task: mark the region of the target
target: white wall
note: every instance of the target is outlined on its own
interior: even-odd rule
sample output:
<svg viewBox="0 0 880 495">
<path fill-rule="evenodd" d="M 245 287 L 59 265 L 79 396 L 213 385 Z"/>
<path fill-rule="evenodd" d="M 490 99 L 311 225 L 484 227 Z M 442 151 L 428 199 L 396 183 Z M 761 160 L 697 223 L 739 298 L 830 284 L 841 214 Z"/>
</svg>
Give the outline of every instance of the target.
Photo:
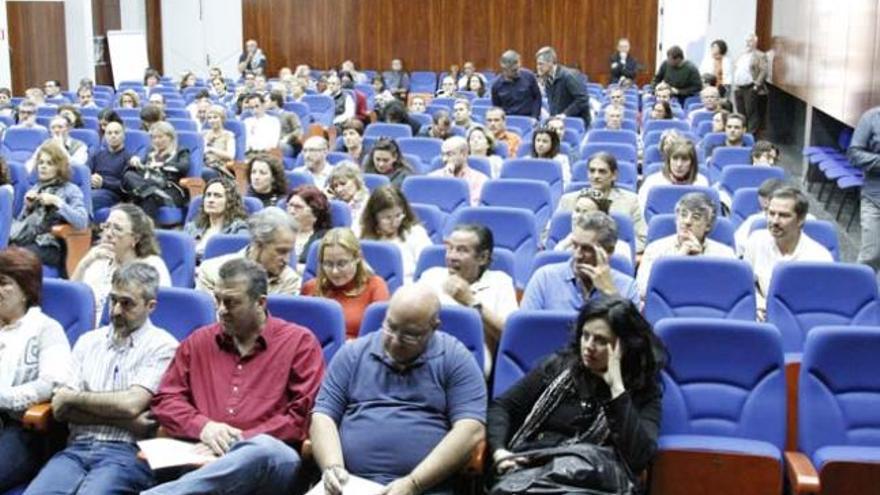
<svg viewBox="0 0 880 495">
<path fill-rule="evenodd" d="M 658 26 L 657 67 L 666 59 L 665 51 L 671 46 L 678 45 L 684 50 L 686 58 L 698 66 L 708 51 L 708 46 L 714 39 L 722 39 L 728 44 L 728 56 L 735 58 L 745 47 L 745 37 L 754 31 L 756 19 L 757 0 L 659 0 Z"/>
<path fill-rule="evenodd" d="M 6 0 L 0 0 L 0 87 L 11 88 L 11 68 L 9 44 L 9 35 L 7 17 Z"/>
<path fill-rule="evenodd" d="M 146 32 L 147 28 L 146 15 L 146 4 L 145 0 L 120 0 L 120 7 L 121 26 L 120 30 L 125 31 L 141 31 Z"/>
<path fill-rule="evenodd" d="M 242 17 L 240 0 L 162 0 L 162 29 L 163 65 L 165 74 L 178 78 L 184 71 L 191 70 L 201 77 L 206 76 L 209 68 L 214 65 L 219 65 L 227 75 L 236 73 L 237 58 L 242 48 Z"/>
<path fill-rule="evenodd" d="M 73 89 L 77 88 L 79 81 L 83 78 L 95 79 L 94 60 L 94 43 L 91 0 L 65 0 L 65 29 L 66 33 L 68 86 Z"/>
</svg>

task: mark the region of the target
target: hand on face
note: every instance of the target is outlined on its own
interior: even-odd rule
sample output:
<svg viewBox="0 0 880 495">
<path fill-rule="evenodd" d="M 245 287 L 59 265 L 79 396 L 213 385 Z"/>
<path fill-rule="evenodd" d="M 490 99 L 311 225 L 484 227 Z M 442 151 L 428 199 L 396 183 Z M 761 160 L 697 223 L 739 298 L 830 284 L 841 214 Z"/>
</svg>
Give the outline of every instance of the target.
<svg viewBox="0 0 880 495">
<path fill-rule="evenodd" d="M 589 279 L 593 287 L 608 295 L 615 294 L 617 291 L 613 281 L 608 255 L 601 246 L 594 243 L 592 246 L 595 252 L 595 265 L 584 263 L 577 263 L 575 267 L 577 274 L 583 279 Z"/>
</svg>

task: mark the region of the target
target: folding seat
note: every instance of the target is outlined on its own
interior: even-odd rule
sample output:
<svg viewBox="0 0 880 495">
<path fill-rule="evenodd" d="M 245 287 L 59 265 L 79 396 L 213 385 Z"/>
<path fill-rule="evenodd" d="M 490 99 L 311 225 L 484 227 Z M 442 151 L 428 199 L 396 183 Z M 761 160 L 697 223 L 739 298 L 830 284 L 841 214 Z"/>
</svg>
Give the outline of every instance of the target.
<svg viewBox="0 0 880 495">
<path fill-rule="evenodd" d="M 630 261 L 635 265 L 636 247 L 636 237 L 633 223 L 631 217 L 622 213 L 613 211 L 608 214 L 616 221 L 618 239 L 629 244 L 633 259 Z"/>
<path fill-rule="evenodd" d="M 545 249 L 550 250 L 563 239 L 571 233 L 572 212 L 565 212 L 559 211 L 554 213 L 550 220 L 547 235 L 544 244 Z"/>
<path fill-rule="evenodd" d="M 754 277 L 750 266 L 742 260 L 700 256 L 674 256 L 660 258 L 654 263 L 649 278 L 645 299 L 644 315 L 649 322 L 656 323 L 664 318 L 679 317 L 693 317 L 720 318 L 732 320 L 755 321 L 755 309 Z"/>
<path fill-rule="evenodd" d="M 540 181 L 528 179 L 499 179 L 488 181 L 484 183 L 481 194 L 480 205 L 494 207 L 492 206 L 519 208 L 529 211 L 533 214 L 539 231 L 543 231 L 554 209 L 550 188 L 548 184 Z"/>
<path fill-rule="evenodd" d="M 623 119 L 621 123 L 621 129 L 638 133 L 638 125 L 636 120 Z M 602 130 L 607 128 L 607 122 L 602 118 L 597 118 L 592 121 L 591 125 L 591 129 L 596 130 Z"/>
<path fill-rule="evenodd" d="M 564 125 L 566 130 L 570 129 L 574 131 L 581 136 L 586 133 L 586 128 L 583 119 L 576 117 L 563 117 Z"/>
<path fill-rule="evenodd" d="M 443 235 L 447 219 L 447 215 L 436 206 L 427 204 L 417 203 L 412 203 L 410 206 L 418 220 L 418 223 L 423 226 L 434 244 L 443 244 Z"/>
<path fill-rule="evenodd" d="M 585 137 L 585 141 L 588 143 L 616 143 L 627 144 L 637 148 L 638 144 L 638 136 L 635 132 L 626 130 L 617 130 L 600 129 L 588 131 Z"/>
<path fill-rule="evenodd" d="M 627 161 L 633 163 L 637 163 L 638 157 L 636 147 L 628 144 L 618 143 L 595 143 L 585 142 L 580 149 L 580 155 L 583 157 L 590 157 L 599 152 L 607 152 L 613 155 L 619 161 Z"/>
<path fill-rule="evenodd" d="M 700 186 L 688 185 L 659 185 L 650 189 L 644 208 L 644 217 L 648 223 L 654 215 L 664 213 L 674 213 L 676 204 L 683 195 L 694 192 L 699 192 L 707 194 L 712 200 L 716 207 L 716 212 L 720 212 L 720 202 L 717 191 L 713 188 Z"/>
<path fill-rule="evenodd" d="M 70 129 L 69 133 L 70 137 L 81 141 L 88 146 L 89 156 L 93 155 L 100 149 L 101 143 L 100 137 L 99 137 L 97 132 L 93 130 L 84 128 L 76 128 Z"/>
<path fill-rule="evenodd" d="M 550 159 L 528 158 L 512 158 L 504 161 L 501 170 L 500 179 L 527 179 L 540 181 L 549 185 L 554 209 L 563 193 L 563 176 L 561 164 L 554 160 Z"/>
<path fill-rule="evenodd" d="M 137 129 L 126 129 L 124 140 L 124 148 L 131 154 L 141 157 L 145 156 L 151 145 L 151 138 L 148 132 Z"/>
<path fill-rule="evenodd" d="M 295 113 L 300 118 L 301 122 L 304 126 L 308 126 L 312 121 L 310 105 L 303 102 L 286 101 L 283 106 L 284 110 Z"/>
<path fill-rule="evenodd" d="M 443 97 L 439 97 L 431 99 L 431 105 L 445 107 L 443 108 L 451 113 L 454 105 L 455 98 Z"/>
<path fill-rule="evenodd" d="M 13 216 L 13 206 L 14 194 L 7 189 L 9 188 L 0 188 L 0 249 L 5 249 L 8 245 L 8 243 Z"/>
<path fill-rule="evenodd" d="M 737 165 L 751 165 L 752 161 L 751 156 L 751 147 L 730 147 L 721 145 L 715 148 L 709 161 L 709 177 L 713 183 L 720 178 L 723 169 L 728 166 Z"/>
<path fill-rule="evenodd" d="M 701 140 L 698 147 L 698 153 L 703 154 L 706 149 L 721 147 L 725 147 L 726 135 L 724 132 L 713 132 L 705 135 Z M 750 151 L 752 146 L 754 145 L 754 137 L 748 133 L 743 134 L 743 147 Z M 750 159 L 745 163 L 751 163 Z"/>
<path fill-rule="evenodd" d="M 654 130 L 644 133 L 644 146 L 646 147 L 655 145 L 659 145 L 660 140 L 662 137 L 663 133 L 667 131 L 665 128 L 661 130 Z M 695 144 L 699 142 L 697 135 L 688 131 L 679 131 L 677 132 L 684 138 L 691 141 Z"/>
<path fill-rule="evenodd" d="M 506 118 L 506 128 L 515 132 L 518 130 L 521 135 L 531 132 L 537 126 L 537 120 L 532 117 L 517 115 L 508 115 Z"/>
<path fill-rule="evenodd" d="M 184 232 L 171 230 L 156 229 L 156 236 L 161 252 L 161 256 L 170 274 L 173 287 L 190 288 L 194 286 L 195 263 L 196 259 L 194 239 Z"/>
<path fill-rule="evenodd" d="M 45 129 L 37 128 L 11 127 L 6 130 L 3 136 L 2 146 L 0 146 L 0 153 L 9 161 L 17 161 L 24 162 L 30 158 L 41 144 L 49 137 L 49 133 Z"/>
<path fill-rule="evenodd" d="M 411 167 L 416 175 L 423 175 L 427 173 L 426 167 L 426 163 L 422 161 L 421 156 L 411 153 L 402 153 L 404 161 Z M 366 139 L 365 144 L 366 146 Z"/>
<path fill-rule="evenodd" d="M 495 359 L 492 396 L 498 397 L 551 354 L 565 347 L 571 339 L 573 325 L 577 316 L 575 312 L 555 311 L 530 311 L 520 310 L 511 314 L 506 321 L 501 337 Z"/>
<path fill-rule="evenodd" d="M 819 220 L 808 220 L 804 222 L 803 233 L 826 248 L 831 253 L 833 260 L 840 261 L 840 253 L 839 242 L 837 236 L 837 228 L 835 223 L 829 221 Z M 766 218 L 760 218 L 752 223 L 750 232 L 760 229 L 766 229 L 767 223 Z"/>
<path fill-rule="evenodd" d="M 312 176 L 306 172 L 290 170 L 285 170 L 285 176 L 287 180 L 288 187 L 288 191 L 291 191 L 296 188 L 303 185 L 314 185 L 314 180 Z"/>
<path fill-rule="evenodd" d="M 446 177 L 410 176 L 402 182 L 402 192 L 410 203 L 419 203 L 436 205 L 444 214 L 450 214 L 456 210 L 470 205 L 470 195 L 467 183 L 461 179 Z"/>
<path fill-rule="evenodd" d="M 768 494 L 781 493 L 783 487 L 782 464 L 785 435 L 785 384 L 782 345 L 779 333 L 769 324 L 711 318 L 667 318 L 654 325 L 655 332 L 664 343 L 671 358 L 662 372 L 663 391 L 662 418 L 657 454 L 650 475 L 650 492 L 658 494 L 689 494 L 698 493 L 731 494 L 754 493 Z"/>
<path fill-rule="evenodd" d="M 115 111 L 121 118 L 126 119 L 126 118 L 133 119 L 135 118 L 140 119 L 140 115 L 141 109 L 137 108 L 123 108 L 119 107 L 114 109 Z"/>
<path fill-rule="evenodd" d="M 247 234 L 215 234 L 206 242 L 203 258 L 204 260 L 227 254 L 233 253 L 245 248 L 250 243 L 250 236 Z"/>
<path fill-rule="evenodd" d="M 418 280 L 424 271 L 430 268 L 437 267 L 445 267 L 446 246 L 442 245 L 429 246 L 422 250 L 418 259 L 414 274 L 414 279 Z M 489 269 L 501 271 L 513 278 L 515 277 L 515 263 L 513 253 L 508 249 L 499 247 L 495 247 L 492 254 L 492 258 Z"/>
<path fill-rule="evenodd" d="M 784 180 L 786 176 L 784 169 L 775 167 L 770 167 L 746 165 L 729 165 L 722 169 L 718 182 L 721 190 L 732 196 L 741 188 L 758 188 L 766 179 L 777 179 Z"/>
<path fill-rule="evenodd" d="M 95 305 L 92 291 L 88 286 L 80 282 L 44 277 L 42 287 L 41 308 L 44 313 L 59 322 L 72 346 L 83 333 L 94 328 L 95 316 Z"/>
<path fill-rule="evenodd" d="M 616 186 L 636 193 L 638 178 L 638 173 L 635 163 L 623 161 L 617 161 L 618 169 L 618 177 L 615 183 Z M 588 181 L 588 169 L 589 157 L 575 162 L 572 166 L 572 180 L 585 182 Z"/>
<path fill-rule="evenodd" d="M 399 138 L 396 141 L 402 153 L 417 155 L 422 162 L 426 164 L 430 164 L 435 156 L 440 156 L 442 144 L 442 140 L 435 138 L 415 137 L 413 138 Z"/>
<path fill-rule="evenodd" d="M 478 312 L 472 308 L 455 305 L 442 305 L 439 314 L 440 324 L 439 331 L 446 332 L 459 340 L 472 354 L 480 370 L 484 370 L 485 354 L 484 336 L 482 320 Z M 374 302 L 367 307 L 362 319 L 359 334 L 359 338 L 380 330 L 387 312 L 389 302 Z"/>
<path fill-rule="evenodd" d="M 539 235 L 534 216 L 531 212 L 516 208 L 480 206 L 482 207 L 468 207 L 457 210 L 447 223 L 446 232 L 449 233 L 455 225 L 462 223 L 475 223 L 484 225 L 492 231 L 496 247 L 503 247 L 513 251 L 516 261 L 515 281 L 519 287 L 524 287 L 529 273 L 531 261 L 537 251 Z"/>
<path fill-rule="evenodd" d="M 379 174 L 365 173 L 364 172 L 363 176 L 366 187 L 372 192 L 372 191 L 381 186 L 390 184 L 390 181 L 387 176 Z"/>
<path fill-rule="evenodd" d="M 706 121 L 702 121 L 692 127 L 694 130 L 696 135 L 701 139 L 711 132 L 713 128 L 713 123 L 710 119 Z"/>
<path fill-rule="evenodd" d="M 708 122 L 708 126 L 711 132 L 712 121 L 714 117 L 714 113 L 706 111 L 698 111 L 693 114 L 691 125 L 691 129 L 697 131 L 703 123 Z"/>
<path fill-rule="evenodd" d="M 180 131 L 198 132 L 198 127 L 195 121 L 187 118 L 170 118 L 170 117 L 165 120 L 173 126 L 175 130 Z"/>
<path fill-rule="evenodd" d="M 649 120 L 644 123 L 642 131 L 646 134 L 652 131 L 663 131 L 673 129 L 683 132 L 688 132 L 692 130 L 688 121 L 671 119 L 662 119 L 660 120 Z"/>
<path fill-rule="evenodd" d="M 739 188 L 733 195 L 731 209 L 729 218 L 734 228 L 738 228 L 743 221 L 750 216 L 761 211 L 760 204 L 758 200 L 758 188 Z"/>
<path fill-rule="evenodd" d="M 326 127 L 333 125 L 332 122 L 335 115 L 335 104 L 332 98 L 323 94 L 319 95 L 311 95 L 307 94 L 302 97 L 302 103 L 306 104 L 309 108 L 309 113 L 314 121 Z"/>
<path fill-rule="evenodd" d="M 655 164 L 659 163 L 661 167 L 663 165 L 664 158 L 657 144 L 650 145 L 645 143 L 644 157 L 643 176 L 651 175 L 647 170 L 649 164 Z"/>
<path fill-rule="evenodd" d="M 224 128 L 232 132 L 235 136 L 235 155 L 234 160 L 240 162 L 244 161 L 245 157 L 246 139 L 246 133 L 244 125 L 241 121 L 234 119 L 228 119 L 224 121 Z"/>
<path fill-rule="evenodd" d="M 425 126 L 431 125 L 433 121 L 432 116 L 427 112 L 425 113 L 410 113 L 409 115 L 410 119 L 416 122 L 420 125 L 420 129 Z"/>
<path fill-rule="evenodd" d="M 410 93 L 425 93 L 434 94 L 437 88 L 437 75 L 435 72 L 425 71 L 415 71 L 410 74 Z"/>
<path fill-rule="evenodd" d="M 185 103 L 183 101 L 171 100 L 170 101 L 166 100 L 166 105 L 165 110 L 166 118 L 183 119 L 191 119 L 191 115 L 185 107 Z M 230 120 L 234 120 L 228 114 L 227 119 Z"/>
<path fill-rule="evenodd" d="M 787 452 L 786 457 L 793 493 L 854 494 L 875 492 L 880 483 L 880 388 L 876 377 L 880 374 L 880 327 L 840 327 L 816 327 L 806 339 L 802 366 L 800 371 L 798 400 L 799 408 L 798 435 L 800 452 Z"/>
<path fill-rule="evenodd" d="M 331 222 L 332 227 L 352 227 L 352 219 L 351 210 L 348 204 L 342 201 L 333 199 L 329 201 L 330 208 Z M 357 219 L 358 223 L 361 219 Z"/>
<path fill-rule="evenodd" d="M 648 225 L 648 230 L 645 243 L 649 244 L 654 241 L 676 233 L 675 214 L 657 214 L 652 217 Z M 734 234 L 735 230 L 729 219 L 722 217 L 716 217 L 714 227 L 708 234 L 708 238 L 726 245 L 735 250 Z"/>
<path fill-rule="evenodd" d="M 403 283 L 403 265 L 399 247 L 389 242 L 372 240 L 360 240 L 364 258 L 373 270 L 375 274 L 384 279 L 388 287 L 389 293 L 396 291 Z M 303 283 L 315 277 L 317 273 L 318 254 L 319 242 L 311 245 L 307 255 L 306 264 L 303 274 Z"/>
<path fill-rule="evenodd" d="M 367 125 L 364 131 L 364 137 L 387 137 L 395 139 L 400 138 L 407 138 L 412 137 L 412 127 L 406 124 L 388 123 L 377 122 Z"/>
<path fill-rule="evenodd" d="M 280 295 L 268 296 L 267 309 L 272 316 L 291 322 L 309 329 L 315 336 L 322 348 L 325 364 L 329 365 L 334 355 L 345 344 L 345 326 L 343 310 L 339 302 L 331 299 L 315 297 Z"/>
</svg>

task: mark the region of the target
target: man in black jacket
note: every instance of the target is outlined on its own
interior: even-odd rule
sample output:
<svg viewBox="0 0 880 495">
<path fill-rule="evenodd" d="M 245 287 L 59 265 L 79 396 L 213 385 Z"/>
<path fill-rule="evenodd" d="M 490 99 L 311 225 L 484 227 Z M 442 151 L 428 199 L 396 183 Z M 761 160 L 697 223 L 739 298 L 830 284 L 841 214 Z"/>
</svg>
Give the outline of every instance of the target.
<svg viewBox="0 0 880 495">
<path fill-rule="evenodd" d="M 630 41 L 626 38 L 622 38 L 618 41 L 617 50 L 610 58 L 610 62 L 611 76 L 610 81 L 612 84 L 621 82 L 621 79 L 627 79 L 634 82 L 639 66 L 636 60 L 629 55 L 630 47 Z"/>
<path fill-rule="evenodd" d="M 546 46 L 536 52 L 536 66 L 539 77 L 543 78 L 545 91 L 548 101 L 550 115 L 561 116 L 580 117 L 584 122 L 585 126 L 589 128 L 591 119 L 589 97 L 585 84 L 580 82 L 573 71 L 558 64 L 556 51 L 552 47 Z"/>
</svg>

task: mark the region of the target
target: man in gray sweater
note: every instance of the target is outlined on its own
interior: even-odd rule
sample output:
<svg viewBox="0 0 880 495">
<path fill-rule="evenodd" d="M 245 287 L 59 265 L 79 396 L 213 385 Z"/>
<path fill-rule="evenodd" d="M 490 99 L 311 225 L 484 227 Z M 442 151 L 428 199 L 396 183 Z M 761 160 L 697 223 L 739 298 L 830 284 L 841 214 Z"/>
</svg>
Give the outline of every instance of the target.
<svg viewBox="0 0 880 495">
<path fill-rule="evenodd" d="M 862 170 L 864 174 L 864 183 L 861 190 L 861 210 L 860 214 L 862 230 L 860 251 L 857 262 L 866 264 L 877 272 L 880 268 L 880 107 L 874 107 L 862 115 L 854 132 L 848 152 L 848 157 L 852 165 Z"/>
</svg>

